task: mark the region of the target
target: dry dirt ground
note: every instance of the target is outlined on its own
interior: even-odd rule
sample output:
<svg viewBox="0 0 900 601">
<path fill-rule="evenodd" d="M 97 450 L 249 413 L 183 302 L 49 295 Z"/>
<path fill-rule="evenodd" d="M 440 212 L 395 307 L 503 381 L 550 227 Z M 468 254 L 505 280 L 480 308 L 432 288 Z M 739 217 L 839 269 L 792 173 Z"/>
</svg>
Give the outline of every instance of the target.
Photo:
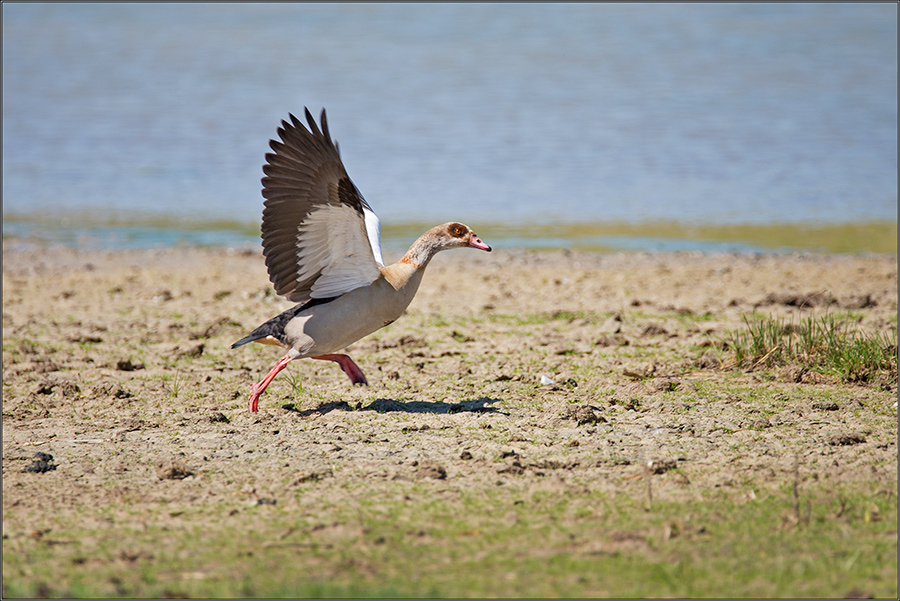
<svg viewBox="0 0 900 601">
<path fill-rule="evenodd" d="M 210 541 L 209 529 L 230 529 L 239 545 L 254 546 L 257 560 L 295 544 L 291 563 L 321 578 L 339 578 L 345 570 L 374 585 L 407 569 L 344 555 L 333 561 L 314 545 L 371 549 L 394 545 L 391 533 L 377 533 L 378 515 L 393 524 L 405 503 L 447 502 L 484 496 L 503 502 L 501 490 L 516 491 L 492 518 L 471 507 L 467 528 L 477 534 L 495 518 L 511 526 L 524 519 L 523 505 L 577 489 L 606 499 L 631 498 L 637 511 L 712 495 L 737 503 L 826 482 L 836 491 L 863 488 L 871 495 L 897 495 L 896 379 L 865 386 L 843 384 L 799 370 L 731 370 L 725 341 L 752 311 L 791 319 L 828 312 L 853 316 L 863 330 L 882 331 L 897 327 L 897 259 L 889 256 L 618 254 L 452 251 L 436 257 L 405 317 L 348 349 L 372 385 L 354 388 L 334 363 L 297 360 L 273 381 L 254 415 L 247 411 L 247 394 L 283 351 L 253 344 L 231 351 L 230 344 L 291 304 L 273 295 L 259 252 L 194 249 L 106 252 L 3 243 L 3 583 L 5 595 L 108 595 L 251 594 L 255 590 L 190 587 L 223 578 L 213 558 L 204 562 L 185 553 L 180 574 L 154 572 L 153 564 L 167 562 L 165 540 L 141 535 L 151 531 Z M 559 520 L 598 519 L 602 529 L 560 542 L 550 530 L 534 529 L 534 554 L 657 554 L 649 538 L 676 536 L 671 530 L 624 535 L 586 505 Z M 885 570 L 894 590 L 846 578 L 846 592 L 896 595 L 896 550 Z M 496 586 L 471 589 L 485 595 L 530 594 L 513 586 L 519 575 L 512 566 Z M 617 594 L 586 577 L 584 588 L 531 589 L 532 594 Z M 440 528 L 421 524 L 409 514 L 411 536 L 440 545 Z M 355 525 L 342 507 L 371 516 Z M 704 531 L 680 523 L 682 539 Z M 748 586 L 747 594 L 792 592 Z M 288 514 L 297 526 L 282 527 Z"/>
</svg>

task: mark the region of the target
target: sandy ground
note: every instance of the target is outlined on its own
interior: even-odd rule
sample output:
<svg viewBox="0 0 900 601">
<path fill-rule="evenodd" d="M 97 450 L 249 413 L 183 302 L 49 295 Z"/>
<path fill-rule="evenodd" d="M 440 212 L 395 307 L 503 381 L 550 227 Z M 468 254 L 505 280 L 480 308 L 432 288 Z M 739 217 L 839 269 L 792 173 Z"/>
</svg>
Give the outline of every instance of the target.
<svg viewBox="0 0 900 601">
<path fill-rule="evenodd" d="M 295 361 L 270 385 L 257 414 L 247 413 L 248 392 L 281 355 L 280 348 L 251 345 L 231 351 L 230 344 L 291 304 L 273 295 L 259 252 L 191 249 L 101 253 L 5 242 L 3 250 L 3 554 L 22 549 L 89 505 L 115 511 L 122 503 L 190 509 L 224 498 L 239 508 L 254 503 L 297 503 L 297 483 L 322 481 L 303 494 L 303 510 L 339 502 L 343 482 L 362 482 L 376 490 L 397 479 L 419 479 L 472 490 L 516 479 L 525 486 L 552 488 L 576 481 L 601 489 L 633 486 L 640 497 L 642 484 L 631 480 L 652 460 L 655 499 L 677 499 L 731 486 L 751 473 L 761 485 L 781 486 L 799 458 L 805 476 L 897 490 L 896 380 L 863 386 L 842 384 L 791 369 L 765 374 L 720 368 L 731 358 L 723 343 L 751 311 L 797 319 L 809 314 L 852 312 L 864 330 L 885 331 L 897 326 L 897 257 L 871 256 L 533 253 L 456 251 L 440 254 L 428 269 L 418 295 L 402 319 L 348 349 L 372 385 L 353 388 L 335 363 Z"/>
</svg>

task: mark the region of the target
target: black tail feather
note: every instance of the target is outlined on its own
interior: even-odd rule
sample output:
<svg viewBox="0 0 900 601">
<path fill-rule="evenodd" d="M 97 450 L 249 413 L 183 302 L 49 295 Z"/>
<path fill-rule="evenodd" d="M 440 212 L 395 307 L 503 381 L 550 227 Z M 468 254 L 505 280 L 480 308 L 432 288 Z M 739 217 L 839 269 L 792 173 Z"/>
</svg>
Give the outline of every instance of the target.
<svg viewBox="0 0 900 601">
<path fill-rule="evenodd" d="M 322 299 L 312 299 L 305 303 L 296 305 L 264 323 L 254 330 L 247 336 L 234 343 L 230 348 L 234 349 L 251 342 L 269 337 L 272 337 L 286 345 L 288 344 L 285 337 L 285 330 L 287 323 L 302 311 L 313 306 L 326 303 L 333 300 L 338 297 L 331 297 Z"/>
<path fill-rule="evenodd" d="M 230 348 L 234 349 L 251 342 L 261 339 L 265 338 L 272 334 L 260 333 L 256 331 L 247 336 L 232 344 Z"/>
</svg>

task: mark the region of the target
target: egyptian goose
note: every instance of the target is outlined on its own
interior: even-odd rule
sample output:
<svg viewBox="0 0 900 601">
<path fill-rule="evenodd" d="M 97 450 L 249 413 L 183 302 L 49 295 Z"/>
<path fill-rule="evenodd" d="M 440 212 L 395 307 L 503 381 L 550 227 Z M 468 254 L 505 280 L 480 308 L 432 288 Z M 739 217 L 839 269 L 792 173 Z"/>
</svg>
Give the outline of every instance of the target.
<svg viewBox="0 0 900 601">
<path fill-rule="evenodd" d="M 273 153 L 266 154 L 263 183 L 264 206 L 261 233 L 268 274 L 276 293 L 298 304 L 263 324 L 230 347 L 235 348 L 251 342 L 283 346 L 289 350 L 253 389 L 249 399 L 250 412 L 258 412 L 258 399 L 278 373 L 293 359 L 310 358 L 336 362 L 354 384 L 367 385 L 366 376 L 350 357 L 336 352 L 398 319 L 413 299 L 429 261 L 439 251 L 461 247 L 492 251 L 464 224 L 452 222 L 432 228 L 421 236 L 398 262 L 385 267 L 380 249 L 380 221 L 350 179 L 340 159 L 338 145 L 330 139 L 324 108 L 319 129 L 308 109 L 304 109 L 309 130 L 293 115 L 277 130 L 281 141 L 270 140 Z"/>
</svg>

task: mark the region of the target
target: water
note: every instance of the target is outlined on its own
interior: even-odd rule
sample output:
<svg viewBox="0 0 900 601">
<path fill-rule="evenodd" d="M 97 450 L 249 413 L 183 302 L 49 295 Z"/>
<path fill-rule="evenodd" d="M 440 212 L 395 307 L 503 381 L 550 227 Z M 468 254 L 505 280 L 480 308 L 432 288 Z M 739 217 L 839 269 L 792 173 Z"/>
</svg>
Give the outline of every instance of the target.
<svg viewBox="0 0 900 601">
<path fill-rule="evenodd" d="M 141 229 L 156 219 L 172 224 L 232 221 L 253 228 L 261 214 L 260 176 L 263 157 L 281 119 L 308 106 L 317 114 L 324 105 L 350 175 L 385 223 L 465 221 L 486 237 L 491 223 L 677 222 L 714 224 L 897 221 L 897 6 L 893 4 L 349 4 L 3 4 L 3 210 L 5 235 L 74 229 L 73 240 L 145 244 L 170 240 L 172 227 Z M 222 235 L 199 234 L 215 244 L 230 231 L 242 240 L 248 233 L 225 228 Z"/>
</svg>

